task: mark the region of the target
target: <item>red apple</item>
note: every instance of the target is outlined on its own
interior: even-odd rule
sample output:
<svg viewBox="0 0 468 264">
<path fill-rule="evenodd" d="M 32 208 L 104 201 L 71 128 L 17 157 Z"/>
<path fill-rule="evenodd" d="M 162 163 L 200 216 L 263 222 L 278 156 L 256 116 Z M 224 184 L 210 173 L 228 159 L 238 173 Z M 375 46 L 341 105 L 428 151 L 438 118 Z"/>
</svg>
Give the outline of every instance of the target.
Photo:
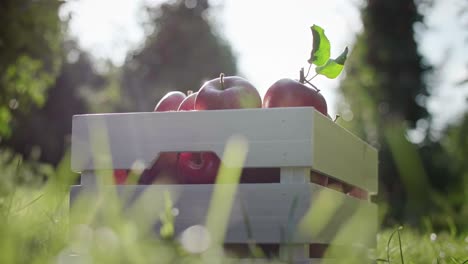
<svg viewBox="0 0 468 264">
<path fill-rule="evenodd" d="M 222 72 L 219 78 L 214 79 L 204 83 L 195 96 L 195 105 L 194 110 L 238 109 L 243 108 L 261 108 L 261 98 L 258 92 L 254 86 L 246 80 L 237 76 L 231 76 L 225 77 Z M 178 169 L 178 173 L 182 176 L 186 183 L 205 184 L 210 183 L 214 183 L 216 178 L 221 161 L 216 154 L 209 152 L 185 152 L 179 154 Z"/>
<path fill-rule="evenodd" d="M 220 159 L 214 153 L 208 152 L 183 152 L 179 154 L 179 159 L 177 165 L 177 173 L 183 183 L 194 184 L 205 184 L 214 183 L 220 164 Z M 188 95 L 180 105 L 177 111 L 195 111 L 195 102 L 198 92 L 193 93 L 188 90 Z"/>
<path fill-rule="evenodd" d="M 319 173 L 312 171 L 311 170 L 310 177 L 310 182 L 323 186 L 327 186 L 328 182 L 328 177 Z"/>
<path fill-rule="evenodd" d="M 327 187 L 343 193 L 345 192 L 343 183 L 337 180 L 330 178 L 328 180 Z"/>
<path fill-rule="evenodd" d="M 243 78 L 236 76 L 226 76 L 225 78 L 223 73 L 220 77 L 209 81 L 203 84 L 199 91 L 195 101 L 195 110 L 235 109 L 248 108 L 261 108 L 262 104 L 261 98 L 256 88 L 249 82 Z"/>
<path fill-rule="evenodd" d="M 162 180 L 162 177 L 166 178 L 170 178 L 172 182 L 176 182 L 179 180 L 177 176 L 177 165 L 178 153 L 174 152 L 164 152 L 166 153 L 161 153 L 149 169 L 145 169 L 139 179 L 138 184 L 146 185 L 155 183 L 156 180 Z"/>
<path fill-rule="evenodd" d="M 116 185 L 126 184 L 127 178 L 128 178 L 128 174 L 127 170 L 123 169 L 115 169 L 113 172 L 114 181 Z"/>
<path fill-rule="evenodd" d="M 178 111 L 191 111 L 195 110 L 195 100 L 198 93 L 198 92 L 193 93 L 193 92 L 189 90 L 187 93 L 187 97 L 181 102 L 177 110 Z"/>
<path fill-rule="evenodd" d="M 221 162 L 217 155 L 211 152 L 184 152 L 179 154 L 178 167 L 177 173 L 181 178 L 184 183 L 193 184 L 211 184 L 215 182 L 216 178 Z"/>
<path fill-rule="evenodd" d="M 154 112 L 176 111 L 177 111 L 178 108 L 180 104 L 186 97 L 187 96 L 183 93 L 178 91 L 171 91 L 161 98 L 154 109 Z"/>
<path fill-rule="evenodd" d="M 304 84 L 305 80 L 303 69 L 301 71 L 300 81 L 285 78 L 277 81 L 268 89 L 263 99 L 263 108 L 284 107 L 294 107 L 311 106 L 323 114 L 327 116 L 327 104 L 325 98 L 321 95 L 319 90 L 315 88 L 309 87 Z"/>
<path fill-rule="evenodd" d="M 151 184 L 155 182 L 158 177 L 163 175 L 174 178 L 176 177 L 177 159 L 177 153 L 160 153 L 159 157 L 152 165 L 149 169 L 145 169 L 139 179 L 138 184 Z M 155 112 L 178 111 L 177 110 L 182 102 L 186 97 L 184 93 L 177 91 L 171 91 L 161 98 L 154 109 L 154 113 Z"/>
<path fill-rule="evenodd" d="M 353 197 L 365 200 L 368 200 L 369 198 L 368 192 L 362 189 L 356 187 L 352 187 L 347 193 L 349 195 Z"/>
</svg>

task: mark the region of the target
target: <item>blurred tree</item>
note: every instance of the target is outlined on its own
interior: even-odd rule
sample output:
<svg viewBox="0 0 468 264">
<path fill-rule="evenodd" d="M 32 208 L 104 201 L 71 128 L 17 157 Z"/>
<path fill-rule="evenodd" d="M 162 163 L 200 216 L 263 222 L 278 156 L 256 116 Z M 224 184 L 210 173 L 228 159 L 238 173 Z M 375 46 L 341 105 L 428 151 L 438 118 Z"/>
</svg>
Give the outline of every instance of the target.
<svg viewBox="0 0 468 264">
<path fill-rule="evenodd" d="M 11 135 L 10 124 L 17 113 L 30 111 L 32 106 L 42 106 L 46 99 L 46 89 L 51 86 L 59 69 L 60 53 L 60 46 L 62 35 L 62 24 L 58 16 L 58 10 L 63 1 L 57 0 L 1 0 L 0 5 L 0 58 L 0 139 Z"/>
<path fill-rule="evenodd" d="M 455 209 L 460 213 L 459 223 L 463 223 L 468 230 L 468 223 L 466 223 L 466 219 L 468 219 L 468 165 L 467 161 L 468 153 L 468 111 L 466 111 L 463 117 L 458 124 L 451 125 L 446 130 L 445 137 L 443 137 L 441 141 L 446 152 L 448 153 L 449 167 L 453 171 L 452 175 L 456 177 L 456 179 L 448 179 L 449 183 L 448 187 L 446 190 L 447 195 L 452 195 L 454 198 Z"/>
<path fill-rule="evenodd" d="M 148 8 L 150 33 L 147 37 L 142 48 L 128 55 L 123 69 L 122 82 L 123 87 L 122 98 L 124 98 L 119 106 L 119 111 L 152 111 L 158 100 L 166 93 L 173 90 L 186 91 L 199 89 L 203 81 L 216 77 L 222 72 L 228 75 L 236 74 L 237 70 L 234 56 L 229 46 L 218 36 L 209 20 L 209 5 L 207 0 L 192 0 L 190 1 L 174 1 L 170 3 L 166 3 L 154 8 Z"/>
<path fill-rule="evenodd" d="M 413 28 L 416 23 L 422 23 L 422 18 L 418 11 L 414 1 L 402 0 L 387 1 L 367 0 L 362 12 L 364 31 L 359 36 L 345 68 L 347 77 L 341 82 L 340 90 L 345 99 L 339 107 L 344 119 L 353 121 L 340 123 L 362 138 L 379 148 L 379 167 L 380 187 L 378 199 L 387 201 L 390 205 L 387 218 L 408 219 L 416 220 L 426 209 L 425 198 L 428 187 L 426 182 L 422 182 L 416 187 L 421 190 L 417 192 L 406 189 L 402 182 L 406 182 L 395 159 L 404 157 L 395 157 L 385 133 L 395 125 L 402 125 L 412 128 L 416 127 L 417 121 L 428 117 L 428 113 L 425 107 L 425 99 L 429 95 L 423 79 L 430 68 L 422 63 L 421 56 L 418 52 Z M 405 146 L 411 143 L 402 135 L 399 140 Z M 397 153 L 402 156 L 408 153 Z M 421 201 L 420 205 L 414 201 Z"/>
<path fill-rule="evenodd" d="M 32 114 L 19 114 L 17 118 L 12 122 L 12 129 L 15 132 L 10 139 L 6 140 L 3 144 L 8 146 L 24 156 L 33 155 L 35 159 L 56 165 L 62 158 L 69 145 L 69 137 L 71 133 L 71 128 L 72 116 L 76 114 L 88 113 L 87 103 L 81 91 L 93 87 L 103 87 L 106 83 L 106 79 L 95 71 L 91 59 L 87 53 L 79 49 L 75 41 L 71 40 L 67 40 L 62 42 L 62 60 L 60 72 L 58 76 L 55 80 L 55 84 L 48 90 L 47 99 L 43 107 L 36 106 L 32 106 Z"/>
<path fill-rule="evenodd" d="M 433 200 L 435 204 L 432 209 L 437 209 L 427 213 L 431 220 L 433 228 L 440 229 L 452 225 L 460 229 L 468 229 L 466 219 L 468 219 L 468 165 L 465 160 L 468 155 L 468 119 L 468 112 L 465 112 L 464 117 L 456 123 L 450 125 L 444 129 L 440 138 L 434 139 L 429 136 L 419 145 L 419 152 L 431 185 L 434 186 L 438 193 Z"/>
</svg>

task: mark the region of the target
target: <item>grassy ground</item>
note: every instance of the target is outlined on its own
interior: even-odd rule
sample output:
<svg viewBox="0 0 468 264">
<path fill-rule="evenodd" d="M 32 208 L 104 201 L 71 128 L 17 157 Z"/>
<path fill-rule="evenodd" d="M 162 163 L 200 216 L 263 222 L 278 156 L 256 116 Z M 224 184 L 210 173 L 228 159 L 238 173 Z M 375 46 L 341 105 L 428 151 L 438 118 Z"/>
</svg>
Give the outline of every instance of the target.
<svg viewBox="0 0 468 264">
<path fill-rule="evenodd" d="M 98 197 L 85 196 L 88 200 L 81 205 L 78 199 L 71 211 L 68 204 L 70 185 L 76 181 L 76 175 L 70 174 L 68 162 L 63 162 L 56 170 L 46 185 L 35 189 L 17 188 L 5 193 L 7 184 L 0 185 L 3 191 L 0 196 L 0 264 L 13 264 L 30 263 L 34 264 L 67 263 L 196 263 L 225 263 L 230 262 L 224 253 L 215 246 L 201 254 L 193 253 L 204 248 L 204 244 L 185 239 L 182 243 L 171 239 L 173 232 L 172 222 L 175 218 L 170 199 L 166 199 L 164 203 L 159 204 L 155 201 L 151 204 L 152 210 L 143 210 L 150 205 L 144 203 L 142 208 L 137 206 L 130 214 L 137 214 L 138 221 L 130 220 L 120 204 L 108 201 L 117 201 L 113 190 Z M 377 236 L 377 249 L 369 256 L 377 263 L 427 263 L 468 264 L 468 233 L 462 233 L 453 230 L 449 233 L 420 233 L 409 228 L 381 230 Z M 218 193 L 219 197 L 213 198 L 223 203 L 214 203 L 212 207 L 218 207 L 219 213 L 228 212 L 225 207 L 231 197 Z M 152 234 L 152 223 L 158 217 L 163 224 L 159 234 L 164 239 L 156 239 Z M 223 170 L 219 177 L 240 175 L 240 171 Z M 342 252 L 337 252 L 345 258 L 341 263 L 351 264 L 351 257 Z M 105 220 L 107 226 L 93 227 L 92 223 L 98 220 Z M 14 166 L 10 171 L 10 178 L 14 178 L 18 171 Z M 96 209 L 104 204 L 107 210 L 98 214 Z M 2 169 L 4 183 L 8 170 Z M 253 248 L 252 253 L 262 254 Z M 97 177 L 102 180 L 107 177 Z M 82 223 L 75 226 L 75 222 Z M 220 219 L 218 214 L 215 219 Z"/>
<path fill-rule="evenodd" d="M 70 228 L 67 189 L 62 186 L 52 183 L 43 189 L 34 191 L 21 189 L 6 197 L 0 199 L 1 212 L 0 229 L 0 263 L 146 263 L 207 263 L 209 258 L 217 263 L 229 262 L 215 249 L 204 254 L 190 254 L 181 244 L 169 239 L 157 240 L 149 236 L 144 222 L 140 223 L 130 222 L 119 216 L 119 211 L 117 207 L 110 211 L 109 226 L 94 228 L 90 225 L 80 225 Z M 378 247 L 371 257 L 379 263 L 468 263 L 468 234 L 432 233 L 422 234 L 408 228 L 398 229 L 381 230 L 377 237 Z M 166 203 L 160 219 L 168 223 L 162 231 L 163 236 L 171 237 L 171 228 L 170 203 Z M 72 214 L 74 218 L 81 216 L 81 220 L 94 217 L 91 209 L 84 213 Z"/>
<path fill-rule="evenodd" d="M 383 230 L 378 235 L 378 241 L 377 256 L 381 263 L 450 263 L 455 264 L 460 263 L 468 263 L 468 235 L 455 234 L 451 234 L 447 232 L 422 234 L 408 228 L 404 228 L 398 231 L 393 230 Z M 398 237 L 398 232 L 400 233 L 400 239 Z M 400 240 L 401 238 L 401 248 L 400 245 Z M 392 239 L 390 239 L 393 233 Z"/>
</svg>

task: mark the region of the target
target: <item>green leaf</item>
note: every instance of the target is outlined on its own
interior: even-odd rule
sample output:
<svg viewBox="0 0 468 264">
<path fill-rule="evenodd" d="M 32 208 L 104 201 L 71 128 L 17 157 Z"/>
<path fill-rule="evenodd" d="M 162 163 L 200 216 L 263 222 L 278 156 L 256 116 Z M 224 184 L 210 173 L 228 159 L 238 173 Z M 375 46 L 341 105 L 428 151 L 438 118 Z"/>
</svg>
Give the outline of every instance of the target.
<svg viewBox="0 0 468 264">
<path fill-rule="evenodd" d="M 321 66 L 325 64 L 329 59 L 330 57 L 330 43 L 328 39 L 325 34 L 324 29 L 314 24 L 311 28 L 313 37 L 313 46 L 310 59 L 307 61 L 311 64 L 315 64 L 317 66 Z"/>
<path fill-rule="evenodd" d="M 329 59 L 325 65 L 321 66 L 320 66 L 315 69 L 317 74 L 320 74 L 332 79 L 336 78 L 342 71 L 344 67 L 344 64 L 347 58 L 348 50 L 347 46 L 344 51 L 335 59 Z"/>
</svg>

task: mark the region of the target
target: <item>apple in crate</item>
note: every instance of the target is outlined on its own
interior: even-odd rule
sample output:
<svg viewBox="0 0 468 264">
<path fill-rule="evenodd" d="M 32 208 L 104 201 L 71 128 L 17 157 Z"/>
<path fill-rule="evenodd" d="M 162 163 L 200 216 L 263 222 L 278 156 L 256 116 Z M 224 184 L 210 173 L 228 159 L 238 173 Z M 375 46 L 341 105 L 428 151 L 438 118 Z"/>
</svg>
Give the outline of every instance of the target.
<svg viewBox="0 0 468 264">
<path fill-rule="evenodd" d="M 183 152 L 179 154 L 177 170 L 178 175 L 183 183 L 192 184 L 210 184 L 214 183 L 220 166 L 221 161 L 215 153 L 211 152 Z"/>
<path fill-rule="evenodd" d="M 157 178 L 161 176 L 165 176 L 172 179 L 172 180 L 176 181 L 177 169 L 177 157 L 178 153 L 174 152 L 167 152 L 165 153 L 160 153 L 159 157 L 157 158 L 149 169 L 145 169 L 139 179 L 138 184 L 145 184 L 145 185 L 154 183 Z M 171 91 L 161 98 L 154 109 L 154 112 L 158 112 L 177 111 L 180 105 L 186 97 L 184 93 L 177 91 Z"/>
<path fill-rule="evenodd" d="M 180 104 L 177 109 L 177 111 L 191 111 L 195 110 L 195 100 L 198 93 L 199 92 L 192 93 L 194 92 L 190 90 L 188 91 L 187 92 L 187 96 Z"/>
<path fill-rule="evenodd" d="M 120 185 L 125 184 L 129 175 L 128 174 L 127 170 L 123 169 L 116 169 L 113 171 L 113 175 L 115 184 Z"/>
<path fill-rule="evenodd" d="M 186 98 L 185 94 L 179 91 L 171 91 L 161 98 L 157 104 L 154 109 L 154 113 L 155 112 L 178 111 L 177 110 L 181 102 Z"/>
<path fill-rule="evenodd" d="M 286 78 L 279 80 L 269 87 L 263 99 L 262 107 L 265 108 L 288 107 L 305 107 L 309 106 L 314 108 L 326 116 L 329 116 L 327 112 L 327 104 L 325 98 L 321 95 L 319 90 L 308 86 L 304 83 L 305 79 L 303 69 L 300 70 L 300 81 L 298 81 Z M 326 186 L 328 181 L 328 177 L 319 173 L 311 172 L 310 181 L 319 185 Z"/>
<path fill-rule="evenodd" d="M 328 177 L 324 175 L 314 171 L 311 171 L 310 174 L 310 182 L 323 186 L 327 186 L 328 182 Z"/>
<path fill-rule="evenodd" d="M 357 198 L 365 200 L 367 200 L 369 199 L 369 195 L 367 191 L 364 190 L 357 187 L 351 187 L 350 190 L 347 191 L 347 195 Z"/>
<path fill-rule="evenodd" d="M 327 187 L 331 189 L 335 190 L 339 192 L 345 192 L 345 188 L 344 184 L 340 181 L 330 178 L 329 177 Z"/>
<path fill-rule="evenodd" d="M 237 109 L 248 108 L 261 108 L 261 98 L 256 88 L 249 82 L 243 78 L 236 76 L 225 76 L 222 72 L 219 78 L 213 79 L 204 83 L 194 97 L 194 105 L 193 110 L 198 111 L 203 110 Z M 185 182 L 191 184 L 207 184 L 214 183 L 221 163 L 220 159 L 215 153 L 209 152 L 185 152 L 179 154 L 178 169 L 178 173 Z M 187 98 L 183 105 L 178 108 L 181 110 L 192 110 L 190 103 L 192 100 Z"/>
<path fill-rule="evenodd" d="M 261 108 L 262 104 L 261 96 L 259 94 L 257 90 L 250 82 L 239 76 L 225 76 L 222 72 L 218 78 L 205 82 L 198 92 L 195 102 L 195 110 L 206 110 L 229 109 L 256 108 Z"/>
<path fill-rule="evenodd" d="M 177 166 L 178 152 L 165 152 L 161 153 L 151 166 L 149 169 L 145 169 L 139 179 L 138 184 L 146 185 L 155 183 L 155 181 L 159 180 L 161 181 L 174 183 L 179 181 L 177 174 Z"/>
<path fill-rule="evenodd" d="M 318 111 L 327 116 L 327 104 L 325 99 L 320 92 L 320 91 L 307 86 L 303 83 L 290 79 L 286 78 L 279 80 L 269 87 L 264 97 L 263 102 L 263 108 L 284 107 L 299 107 L 312 106 Z"/>
<path fill-rule="evenodd" d="M 220 159 L 214 153 L 208 152 L 183 152 L 179 154 L 177 165 L 177 174 L 181 182 L 191 184 L 206 184 L 213 183 L 216 177 L 220 164 Z M 195 111 L 195 102 L 198 92 L 194 93 L 188 90 L 188 95 L 181 103 L 178 108 L 178 111 Z"/>
</svg>

